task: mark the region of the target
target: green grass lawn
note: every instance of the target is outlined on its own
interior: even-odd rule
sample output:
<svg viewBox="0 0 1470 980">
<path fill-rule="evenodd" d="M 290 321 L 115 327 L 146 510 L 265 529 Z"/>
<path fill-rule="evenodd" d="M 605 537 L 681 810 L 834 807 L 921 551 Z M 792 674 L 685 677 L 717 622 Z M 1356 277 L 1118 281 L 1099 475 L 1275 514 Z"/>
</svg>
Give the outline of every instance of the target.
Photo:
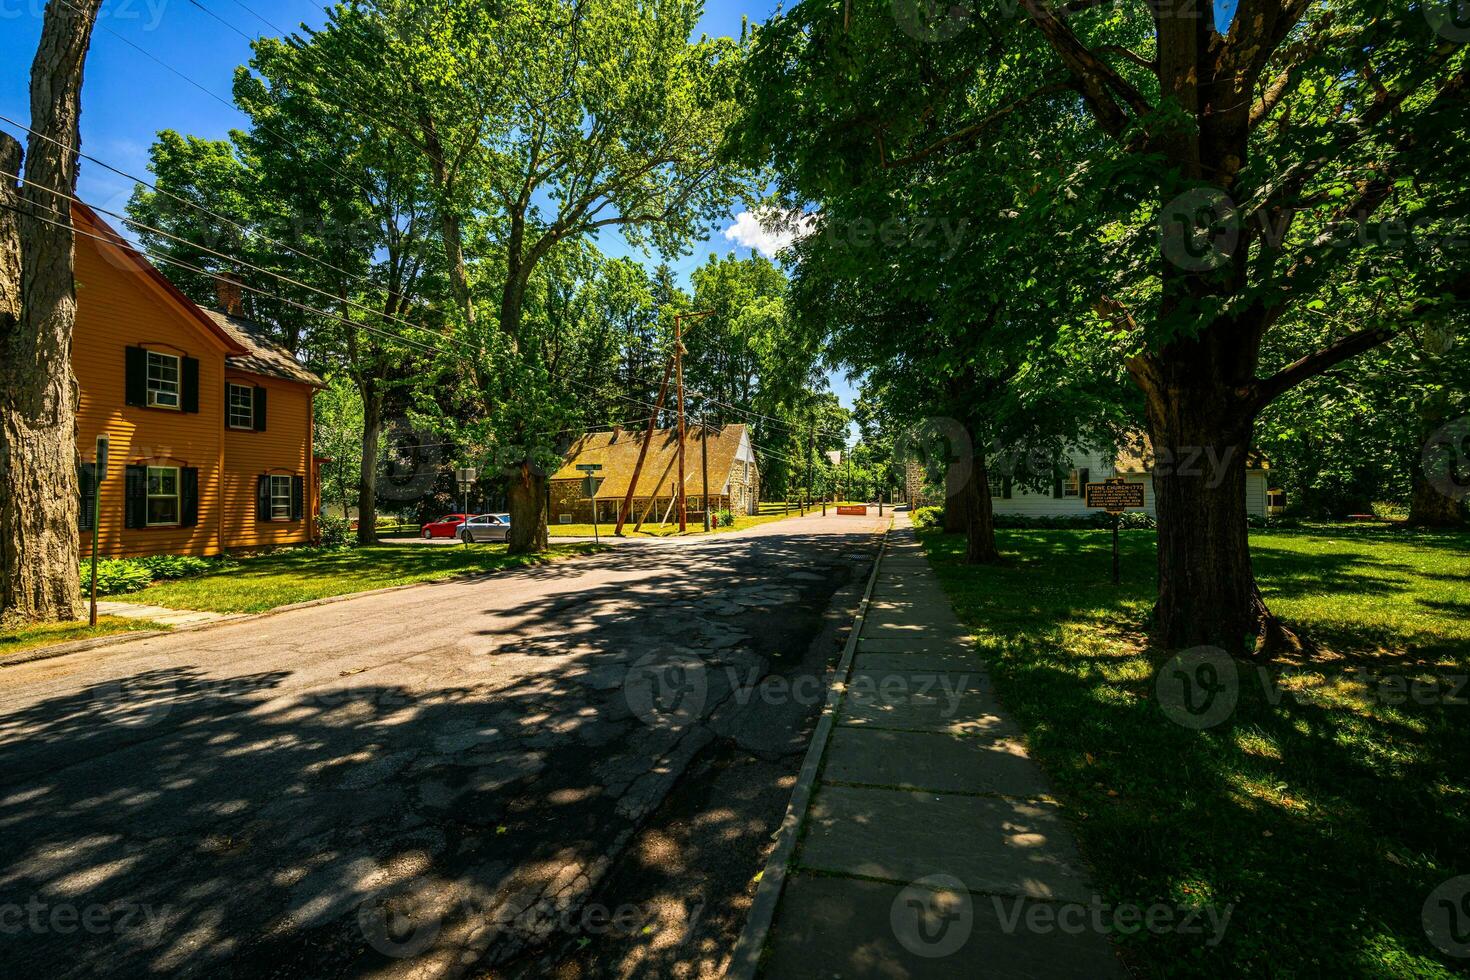
<svg viewBox="0 0 1470 980">
<path fill-rule="evenodd" d="M 1156 699 L 1154 677 L 1165 656 L 1145 643 L 1155 572 L 1153 531 L 1123 532 L 1123 586 L 1111 586 L 1108 531 L 1001 531 L 1005 567 L 961 566 L 962 539 L 928 531 L 921 539 L 993 673 L 997 688 L 1075 819 L 1074 825 L 1104 901 L 1234 906 L 1223 942 L 1208 948 L 1200 937 L 1139 933 L 1114 937 L 1130 964 L 1149 976 L 1451 976 L 1466 971 L 1470 961 L 1446 958 L 1428 942 L 1420 920 L 1425 899 L 1440 882 L 1470 872 L 1470 704 L 1420 704 L 1381 684 L 1384 677 L 1414 678 L 1451 695 L 1470 667 L 1470 534 L 1413 535 L 1384 528 L 1319 528 L 1254 533 L 1251 546 L 1261 587 L 1275 612 L 1327 649 L 1306 663 L 1239 669 L 1239 701 L 1232 715 L 1216 727 L 1197 731 L 1171 722 Z"/>
<path fill-rule="evenodd" d="M 448 578 L 458 575 L 516 568 L 593 553 L 596 547 L 586 544 L 557 545 L 545 556 L 509 556 L 504 544 L 453 545 L 388 544 L 335 551 L 292 549 L 239 560 L 226 569 L 192 578 L 159 583 L 123 598 L 127 600 L 173 608 L 232 613 L 259 612 L 292 603 L 405 584 Z"/>
<path fill-rule="evenodd" d="M 15 654 L 30 651 L 41 647 L 135 631 L 168 630 L 168 626 L 151 621 L 99 615 L 97 627 L 91 627 L 85 622 L 69 622 L 44 624 L 0 632 L 0 660 Z"/>
<path fill-rule="evenodd" d="M 733 525 L 716 528 L 710 533 L 721 533 L 741 530 L 791 517 L 802 516 L 799 504 L 793 501 L 788 512 L 783 502 L 762 501 L 757 515 L 738 515 Z M 624 536 L 653 537 L 680 536 L 678 525 L 675 521 L 667 524 L 646 521 L 636 533 L 631 522 L 624 528 Z M 549 524 L 548 531 L 550 537 L 593 537 L 593 524 Z M 687 535 L 704 534 L 702 518 L 689 520 Z M 615 525 L 611 521 L 598 526 L 599 534 L 610 535 Z M 817 502 L 807 513 L 821 513 L 821 503 Z M 836 504 L 829 504 L 829 510 Z"/>
</svg>

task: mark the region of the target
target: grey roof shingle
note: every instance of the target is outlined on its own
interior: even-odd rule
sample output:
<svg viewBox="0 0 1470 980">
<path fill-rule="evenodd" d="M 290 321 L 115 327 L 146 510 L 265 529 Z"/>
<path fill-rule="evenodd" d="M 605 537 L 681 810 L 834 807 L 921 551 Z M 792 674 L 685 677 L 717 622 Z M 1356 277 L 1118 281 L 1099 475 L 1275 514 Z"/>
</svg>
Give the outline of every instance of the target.
<svg viewBox="0 0 1470 980">
<path fill-rule="evenodd" d="M 204 308 L 205 313 L 247 350 L 247 354 L 227 356 L 227 365 L 243 371 L 320 387 L 325 387 L 325 382 L 299 362 L 289 351 L 269 338 L 261 326 L 251 321 L 210 308 Z"/>
</svg>

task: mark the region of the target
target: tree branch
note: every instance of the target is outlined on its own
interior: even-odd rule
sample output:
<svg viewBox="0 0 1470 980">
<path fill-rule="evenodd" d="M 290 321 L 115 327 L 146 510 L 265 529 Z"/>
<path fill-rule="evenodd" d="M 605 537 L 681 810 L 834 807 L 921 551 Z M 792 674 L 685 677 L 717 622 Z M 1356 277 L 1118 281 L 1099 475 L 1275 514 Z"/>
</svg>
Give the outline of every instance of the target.
<svg viewBox="0 0 1470 980">
<path fill-rule="evenodd" d="M 950 144 L 975 139 L 996 122 L 1040 97 L 1073 88 L 1072 83 L 1063 81 L 1047 84 L 993 112 L 928 145 L 923 149 L 894 160 L 886 160 L 882 132 L 878 133 L 879 143 L 880 163 L 883 169 L 895 169 L 922 161 Z"/>
</svg>

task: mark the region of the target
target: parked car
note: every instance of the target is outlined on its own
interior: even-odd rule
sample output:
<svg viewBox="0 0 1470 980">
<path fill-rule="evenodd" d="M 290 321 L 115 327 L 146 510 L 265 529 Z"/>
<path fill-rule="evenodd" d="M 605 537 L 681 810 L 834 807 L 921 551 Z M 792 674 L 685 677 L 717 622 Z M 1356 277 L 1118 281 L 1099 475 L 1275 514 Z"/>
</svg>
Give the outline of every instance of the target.
<svg viewBox="0 0 1470 980">
<path fill-rule="evenodd" d="M 455 536 L 468 515 L 462 514 L 447 514 L 437 520 L 423 525 L 421 531 L 421 536 L 426 539 L 435 538 L 451 538 Z"/>
<path fill-rule="evenodd" d="M 501 514 L 485 514 L 472 517 L 462 525 L 459 531 L 459 538 L 465 542 L 507 542 L 511 524 L 510 514 Z"/>
</svg>

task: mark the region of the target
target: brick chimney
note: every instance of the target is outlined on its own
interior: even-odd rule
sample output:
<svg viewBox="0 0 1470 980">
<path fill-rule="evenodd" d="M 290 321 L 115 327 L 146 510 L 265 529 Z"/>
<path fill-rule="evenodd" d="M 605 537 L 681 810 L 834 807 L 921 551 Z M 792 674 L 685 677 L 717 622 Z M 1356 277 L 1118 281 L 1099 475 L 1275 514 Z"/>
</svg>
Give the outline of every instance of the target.
<svg viewBox="0 0 1470 980">
<path fill-rule="evenodd" d="M 219 306 L 227 315 L 236 316 L 243 316 L 243 290 L 240 281 L 229 273 L 223 273 L 216 280 L 217 297 Z"/>
</svg>

